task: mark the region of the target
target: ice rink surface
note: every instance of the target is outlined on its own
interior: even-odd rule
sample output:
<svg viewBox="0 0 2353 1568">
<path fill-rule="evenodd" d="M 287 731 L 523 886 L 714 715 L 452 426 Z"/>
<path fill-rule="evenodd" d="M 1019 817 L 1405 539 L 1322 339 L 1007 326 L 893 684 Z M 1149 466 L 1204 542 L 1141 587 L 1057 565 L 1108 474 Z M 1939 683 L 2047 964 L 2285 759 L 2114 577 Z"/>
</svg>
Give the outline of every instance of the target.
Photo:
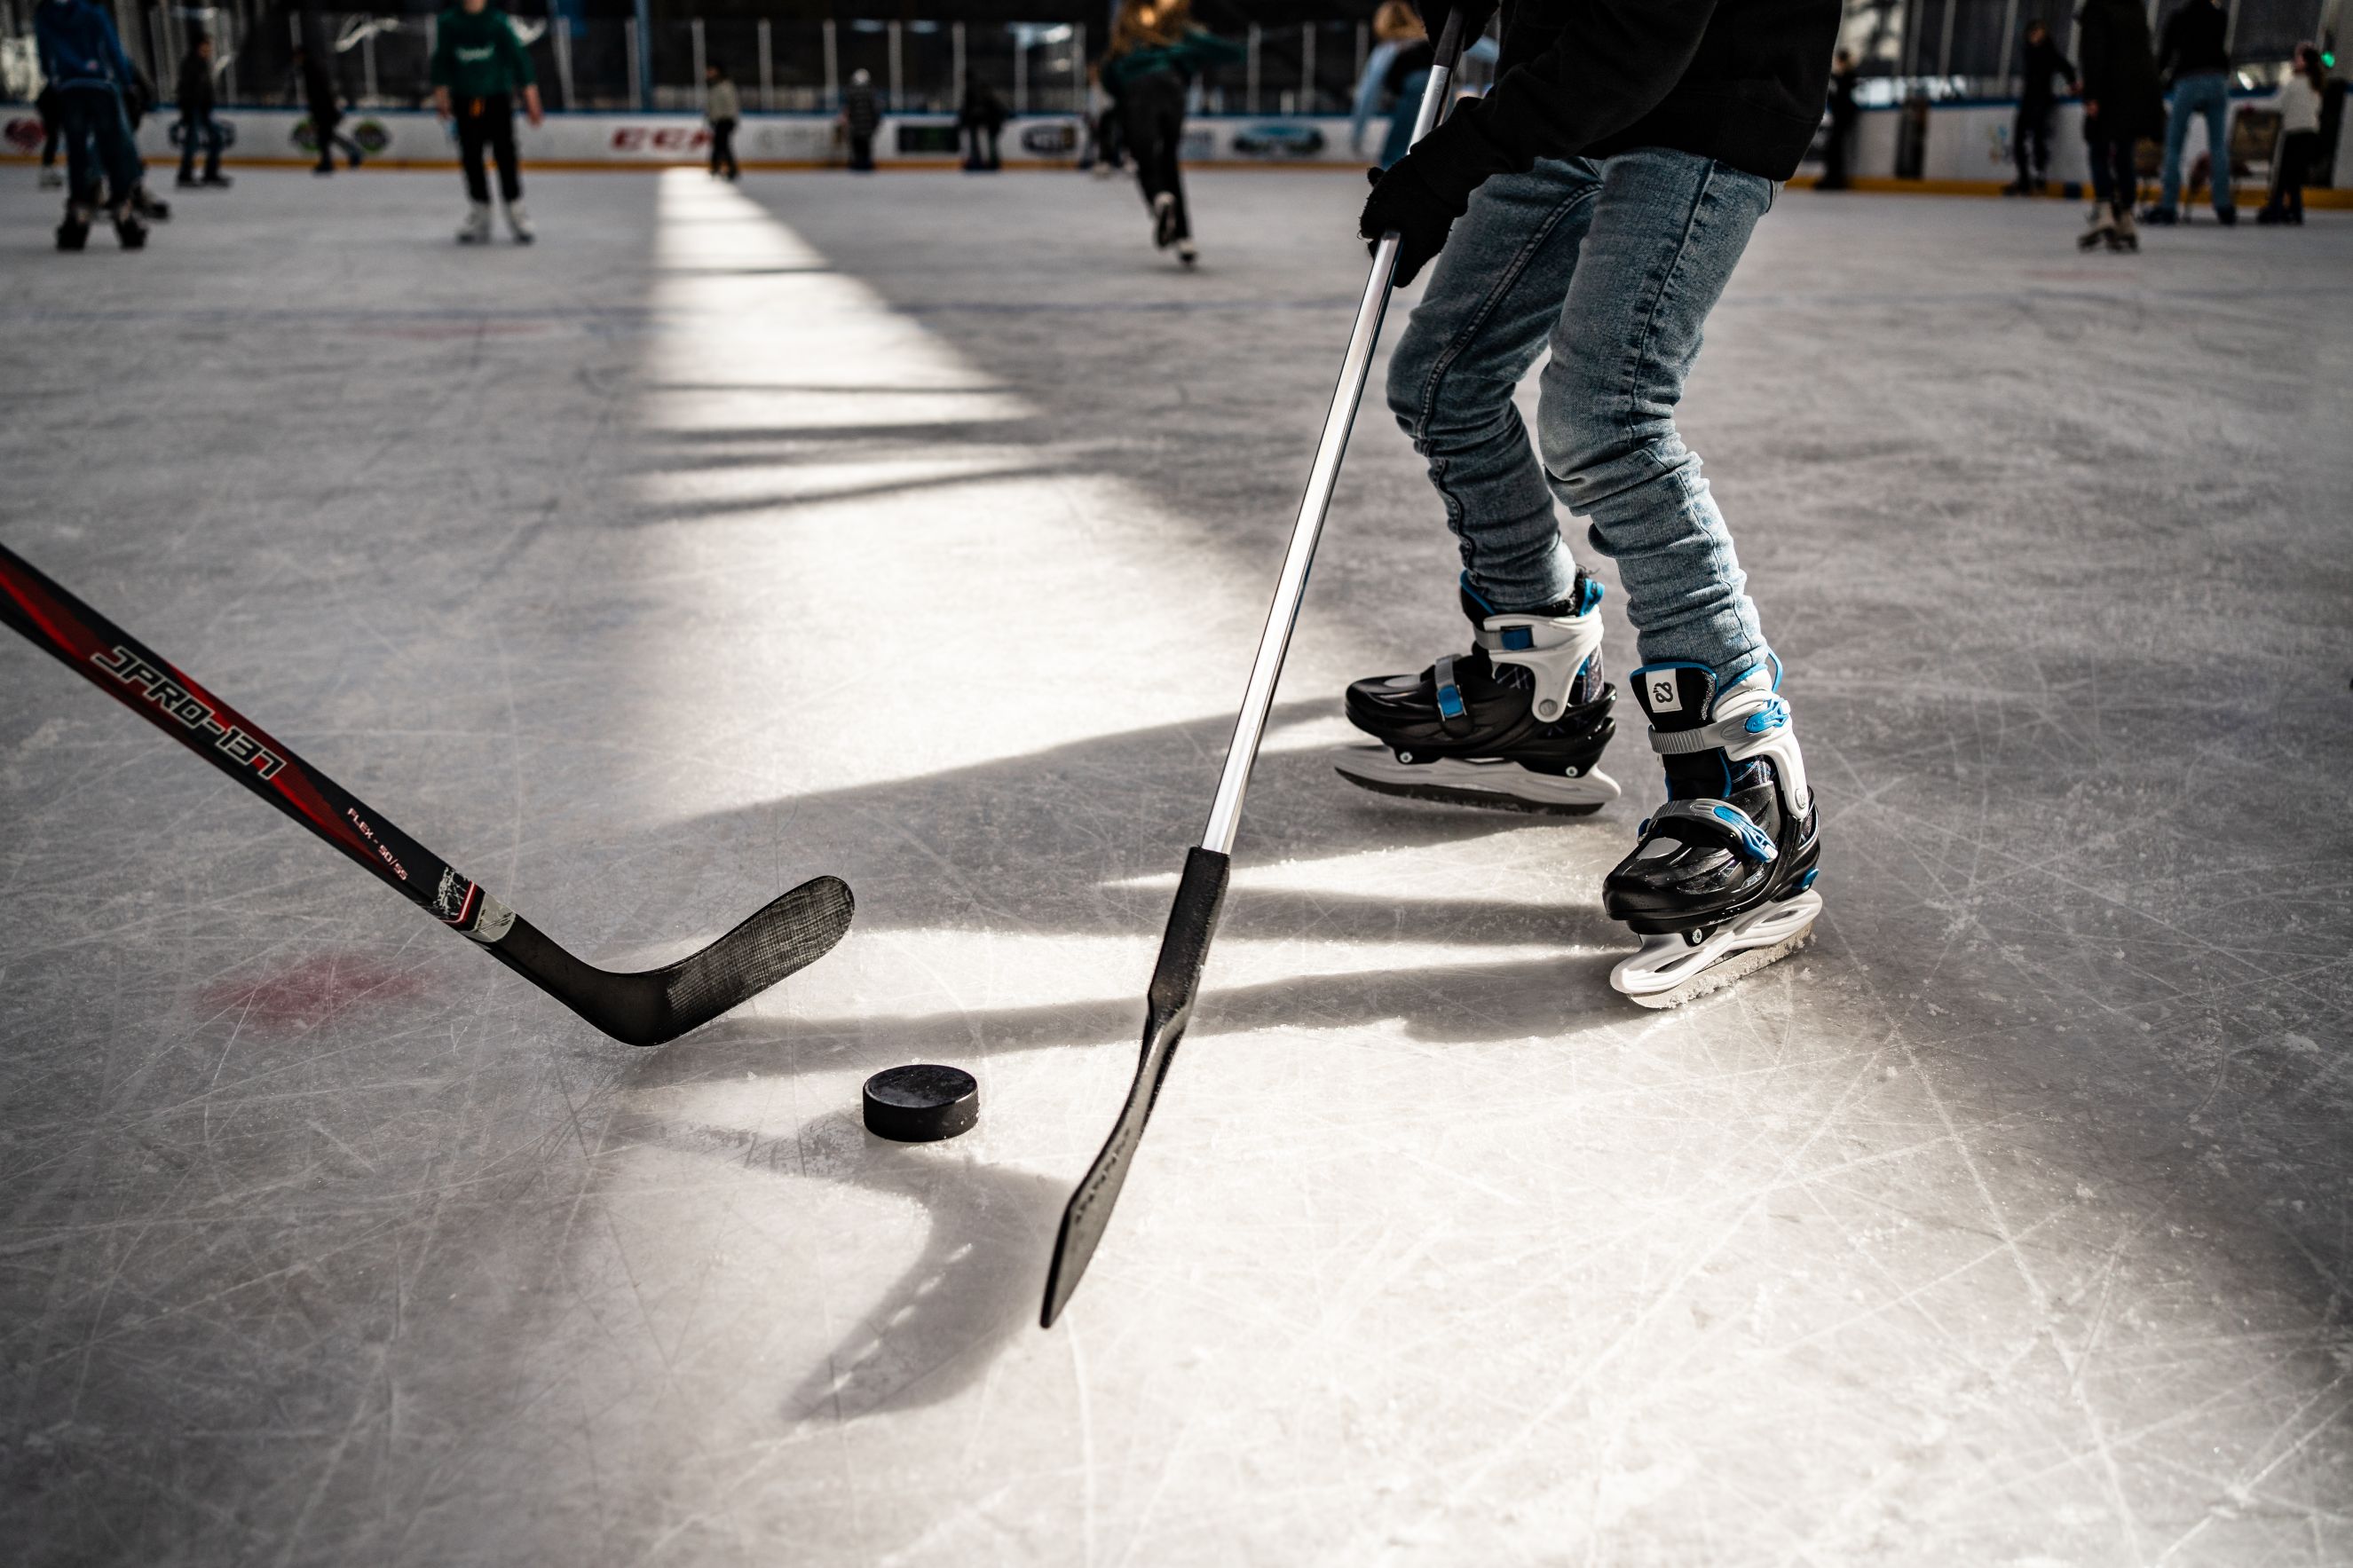
<svg viewBox="0 0 2353 1568">
<path fill-rule="evenodd" d="M 51 253 L 52 201 L 15 164 L 0 191 L 0 535 L 592 962 L 659 963 L 820 871 L 856 887 L 860 924 L 832 957 L 706 1031 L 651 1053 L 610 1044 L 23 644 L 0 660 L 0 1542 L 24 1564 L 2297 1564 L 2353 1562 L 2353 223 L 2150 232 L 2138 258 L 2078 257 L 2073 205 L 1785 195 L 1715 319 L 1683 421 L 1736 530 L 1826 806 L 1825 915 L 1811 951 L 1677 1015 L 1622 1005 L 1597 888 L 1657 787 L 1630 702 L 1608 761 L 1630 798 L 1572 824 L 1384 802 L 1329 772 L 1344 682 L 1462 647 L 1440 512 L 1376 397 L 1362 417 L 1249 812 L 1205 998 L 1106 1244 L 1060 1327 L 1034 1324 L 1053 1220 L 1125 1092 L 1159 923 L 1208 798 L 1361 277 L 1356 175 L 1200 174 L 1201 275 L 1154 256 L 1132 190 L 1066 175 L 533 175 L 540 246 L 460 252 L 454 175 L 255 174 L 186 199 L 145 255 Z M 885 1145 L 859 1125 L 860 1079 L 913 1058 L 967 1067 L 984 1086 L 980 1129 L 946 1146 Z M 1612 669 L 1633 661 L 1613 595 Z"/>
</svg>

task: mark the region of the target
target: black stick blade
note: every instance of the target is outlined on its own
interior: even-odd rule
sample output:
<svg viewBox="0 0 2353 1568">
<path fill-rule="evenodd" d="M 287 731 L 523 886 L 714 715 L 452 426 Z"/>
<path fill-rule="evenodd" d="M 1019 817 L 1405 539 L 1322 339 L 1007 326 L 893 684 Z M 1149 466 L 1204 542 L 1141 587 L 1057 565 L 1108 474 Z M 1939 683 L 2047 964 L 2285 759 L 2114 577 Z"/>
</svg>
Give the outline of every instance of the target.
<svg viewBox="0 0 2353 1568">
<path fill-rule="evenodd" d="M 787 891 L 702 951 L 663 968 L 634 973 L 614 973 L 580 962 L 519 916 L 486 950 L 607 1035 L 631 1046 L 662 1045 L 717 1017 L 827 954 L 849 931 L 855 911 L 852 892 L 839 879 L 825 875 Z"/>
<path fill-rule="evenodd" d="M 1149 993 L 1138 1068 L 1124 1105 L 1108 1140 L 1067 1205 L 1056 1238 L 1041 1313 L 1041 1326 L 1050 1329 L 1073 1295 L 1108 1226 L 1159 1092 L 1187 1026 L 1219 912 L 1231 863 L 1228 855 L 1197 847 L 1190 851 L 1164 936 Z"/>
</svg>

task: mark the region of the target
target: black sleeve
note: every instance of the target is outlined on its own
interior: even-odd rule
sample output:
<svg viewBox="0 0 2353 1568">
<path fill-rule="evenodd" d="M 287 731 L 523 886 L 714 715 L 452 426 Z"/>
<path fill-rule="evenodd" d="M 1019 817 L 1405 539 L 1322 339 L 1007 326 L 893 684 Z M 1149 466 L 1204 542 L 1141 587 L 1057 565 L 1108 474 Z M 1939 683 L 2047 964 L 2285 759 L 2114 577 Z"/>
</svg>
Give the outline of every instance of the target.
<svg viewBox="0 0 2353 1568">
<path fill-rule="evenodd" d="M 1718 0 L 1568 0 L 1556 45 L 1505 74 L 1485 98 L 1465 103 L 1447 121 L 1442 157 L 1455 181 L 1468 176 L 1468 189 L 1493 173 L 1526 171 L 1540 157 L 1575 157 L 1586 148 L 1632 124 L 1664 100 L 1682 77 L 1698 50 Z"/>
<path fill-rule="evenodd" d="M 2156 63 L 2160 79 L 2166 75 L 2171 62 L 2179 52 L 2182 40 L 2182 22 L 2188 12 L 2188 7 L 2175 12 L 2168 20 L 2163 29 Z"/>
</svg>

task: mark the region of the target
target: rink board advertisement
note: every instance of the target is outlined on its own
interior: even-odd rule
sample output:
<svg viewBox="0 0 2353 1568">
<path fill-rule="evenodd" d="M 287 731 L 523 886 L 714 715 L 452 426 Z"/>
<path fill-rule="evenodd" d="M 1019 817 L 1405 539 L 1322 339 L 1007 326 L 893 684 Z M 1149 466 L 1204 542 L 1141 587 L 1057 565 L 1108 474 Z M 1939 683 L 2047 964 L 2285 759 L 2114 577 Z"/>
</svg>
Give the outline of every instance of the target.
<svg viewBox="0 0 2353 1568">
<path fill-rule="evenodd" d="M 517 121 L 518 144 L 525 163 L 554 167 L 649 166 L 700 163 L 709 157 L 710 130 L 700 117 L 686 113 L 581 112 L 553 115 L 539 128 Z M 1343 116 L 1198 116 L 1186 126 L 1182 154 L 1198 164 L 1363 164 L 1367 155 L 1351 147 L 1349 121 Z M 1918 175 L 1925 182 L 2004 182 L 2012 177 L 2013 102 L 1988 100 L 1935 106 L 1930 110 Z M 455 132 L 427 110 L 353 110 L 336 128 L 368 157 L 394 165 L 455 165 Z M 746 115 L 736 135 L 737 154 L 748 165 L 809 166 L 845 163 L 848 146 L 830 115 Z M 217 115 L 230 163 L 298 163 L 316 159 L 316 145 L 307 115 L 294 109 L 227 109 Z M 873 146 L 878 164 L 935 167 L 957 163 L 962 150 L 955 118 L 947 114 L 885 115 Z M 1073 163 L 1088 144 L 1088 128 L 1077 115 L 1016 116 L 999 133 L 998 154 L 1007 165 L 1048 166 Z M 1853 167 L 1857 175 L 1884 179 L 1894 175 L 1903 109 L 1866 110 L 1856 123 Z M 2088 178 L 2079 104 L 2061 104 L 2052 115 L 2050 176 L 2060 183 Z M 31 105 L 0 105 L 0 159 L 37 157 L 43 135 Z M 147 118 L 137 133 L 142 152 L 153 163 L 174 161 L 177 154 L 177 121 L 168 106 Z M 2337 184 L 2353 180 L 2353 137 L 2340 145 Z M 2269 99 L 2234 99 L 2235 107 L 2265 107 Z M 1367 126 L 1367 140 L 1377 140 L 1382 127 Z"/>
</svg>

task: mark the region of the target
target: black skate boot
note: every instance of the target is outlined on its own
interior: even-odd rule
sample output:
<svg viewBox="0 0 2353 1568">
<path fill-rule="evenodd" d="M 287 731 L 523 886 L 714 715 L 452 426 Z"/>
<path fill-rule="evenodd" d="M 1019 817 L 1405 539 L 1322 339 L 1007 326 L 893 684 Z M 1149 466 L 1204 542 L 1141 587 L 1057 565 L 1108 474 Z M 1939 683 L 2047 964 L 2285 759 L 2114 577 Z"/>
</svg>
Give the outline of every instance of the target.
<svg viewBox="0 0 2353 1568">
<path fill-rule="evenodd" d="M 1604 879 L 1603 910 L 1645 939 L 1641 951 L 1618 963 L 1610 981 L 1620 993 L 1646 1007 L 1675 1006 L 1796 951 L 1807 939 L 1822 901 L 1811 889 L 1819 854 L 1818 818 L 1788 705 L 1775 692 L 1780 668 L 1768 659 L 1718 694 L 1714 672 L 1699 665 L 1664 664 L 1639 668 L 1630 679 L 1650 721 L 1651 746 L 1664 758 L 1668 801 L 1640 826 L 1638 847 Z"/>
<path fill-rule="evenodd" d="M 145 224 L 168 222 L 171 216 L 171 208 L 167 202 L 155 196 L 142 181 L 132 186 L 129 198 L 130 208 Z"/>
<path fill-rule="evenodd" d="M 1345 749 L 1335 761 L 1340 775 L 1365 788 L 1391 795 L 1533 813 L 1587 816 L 1620 794 L 1616 783 L 1594 767 L 1615 729 L 1610 711 L 1615 693 L 1602 678 L 1600 585 L 1580 571 L 1568 599 L 1528 612 L 1498 613 L 1466 584 L 1461 590 L 1462 610 L 1474 626 L 1474 647 L 1466 655 L 1443 658 L 1419 674 L 1369 678 L 1354 683 L 1345 693 L 1346 717 L 1382 744 Z"/>
<path fill-rule="evenodd" d="M 57 247 L 62 251 L 79 252 L 85 248 L 94 216 L 91 207 L 69 201 L 66 205 L 64 216 L 56 231 Z"/>
<path fill-rule="evenodd" d="M 129 202 L 116 205 L 111 215 L 120 247 L 124 250 L 143 249 L 148 238 L 148 227 Z"/>
</svg>

